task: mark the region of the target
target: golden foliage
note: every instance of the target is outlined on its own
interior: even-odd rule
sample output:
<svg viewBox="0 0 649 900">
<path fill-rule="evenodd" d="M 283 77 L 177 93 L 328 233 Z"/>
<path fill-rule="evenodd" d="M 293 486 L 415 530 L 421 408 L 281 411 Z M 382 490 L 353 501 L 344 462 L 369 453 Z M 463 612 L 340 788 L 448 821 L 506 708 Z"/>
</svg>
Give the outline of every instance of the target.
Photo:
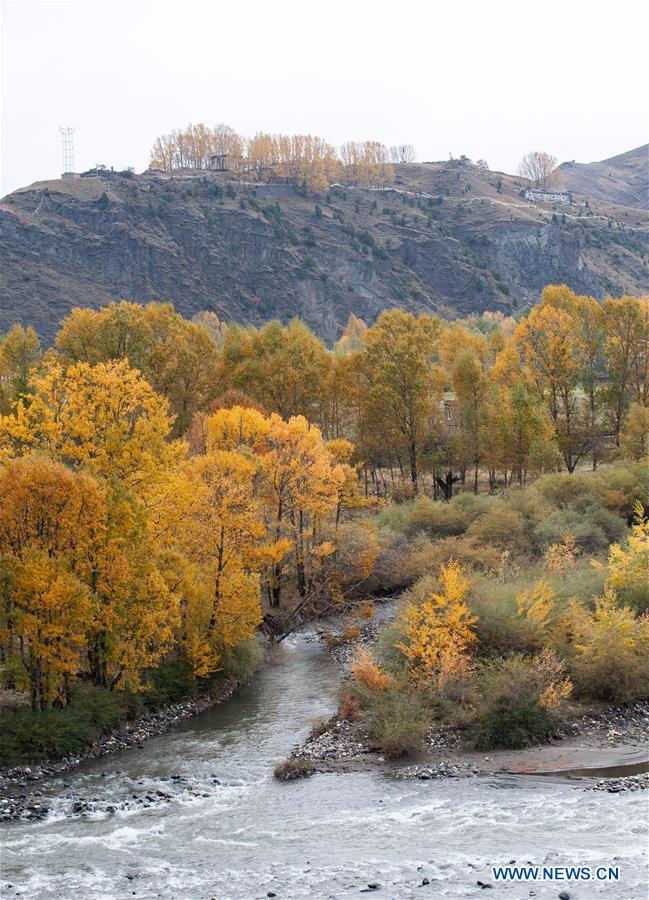
<svg viewBox="0 0 649 900">
<path fill-rule="evenodd" d="M 568 678 L 561 681 L 552 683 L 541 692 L 539 699 L 539 704 L 547 710 L 555 710 L 560 707 L 561 703 L 572 695 L 573 687 L 572 683 Z"/>
<path fill-rule="evenodd" d="M 635 517 L 630 533 L 625 543 L 616 543 L 610 546 L 607 566 L 608 572 L 607 584 L 611 589 L 620 590 L 638 588 L 646 586 L 649 581 L 649 520 L 641 503 L 637 500 L 634 506 Z"/>
<path fill-rule="evenodd" d="M 392 682 L 392 677 L 389 673 L 383 672 L 380 668 L 374 661 L 368 650 L 359 650 L 356 655 L 352 665 L 352 672 L 356 680 L 371 691 L 375 693 L 379 693 L 384 691 L 389 688 Z"/>
<path fill-rule="evenodd" d="M 439 578 L 441 591 L 430 593 L 421 605 L 409 604 L 404 615 L 407 642 L 396 645 L 409 660 L 415 676 L 426 681 L 431 679 L 441 683 L 450 677 L 467 671 L 470 666 L 470 653 L 477 640 L 473 627 L 478 619 L 472 615 L 466 602 L 470 587 L 470 583 L 461 565 L 455 560 L 441 567 Z"/>
<path fill-rule="evenodd" d="M 547 645 L 533 660 L 532 673 L 539 692 L 539 704 L 548 710 L 555 710 L 572 694 L 573 686 L 569 678 L 564 677 L 565 669 L 565 663 L 556 656 L 555 652 Z"/>
<path fill-rule="evenodd" d="M 573 666 L 577 682 L 582 690 L 594 696 L 621 702 L 645 696 L 649 674 L 649 614 L 637 618 L 630 608 L 620 604 L 613 588 L 608 586 L 601 597 L 596 600 L 594 612 L 581 615 L 575 624 L 574 645 L 577 655 Z"/>
<path fill-rule="evenodd" d="M 214 314 L 203 313 L 190 322 L 175 312 L 171 304 L 151 303 L 141 305 L 121 300 L 95 310 L 75 308 L 63 321 L 55 345 L 64 364 L 86 363 L 92 366 L 121 359 L 133 369 L 137 369 L 155 391 L 167 398 L 174 437 L 184 433 L 189 426 L 195 413 L 204 408 L 214 395 L 218 357 L 216 342 L 219 336 L 220 324 Z"/>
<path fill-rule="evenodd" d="M 516 599 L 518 614 L 526 618 L 540 628 L 545 628 L 555 609 L 557 598 L 556 594 L 547 581 L 542 579 L 535 587 L 518 595 Z"/>
<path fill-rule="evenodd" d="M 546 551 L 544 558 L 544 562 L 547 569 L 553 572 L 565 572 L 573 565 L 580 554 L 580 549 L 577 544 L 573 534 L 568 533 L 564 535 L 561 543 L 551 544 Z"/>
<path fill-rule="evenodd" d="M 181 446 L 167 441 L 171 426 L 167 402 L 157 395 L 141 375 L 124 361 L 92 364 L 80 363 L 69 366 L 66 371 L 58 362 L 51 363 L 43 374 L 35 376 L 30 380 L 31 402 L 19 401 L 14 414 L 0 418 L 0 450 L 12 457 L 38 451 L 73 465 L 83 465 L 94 473 L 123 480 L 131 488 L 142 491 L 162 467 L 172 467 L 182 451 Z"/>
</svg>

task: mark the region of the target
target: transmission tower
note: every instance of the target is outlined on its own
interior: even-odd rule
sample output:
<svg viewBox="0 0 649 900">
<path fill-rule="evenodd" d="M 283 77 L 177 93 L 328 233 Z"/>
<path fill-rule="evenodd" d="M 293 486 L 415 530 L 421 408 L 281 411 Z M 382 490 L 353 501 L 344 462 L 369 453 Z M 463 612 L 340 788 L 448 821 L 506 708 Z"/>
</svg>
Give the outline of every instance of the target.
<svg viewBox="0 0 649 900">
<path fill-rule="evenodd" d="M 62 156 L 63 174 L 72 174 L 74 171 L 74 140 L 75 126 L 59 127 L 62 144 Z"/>
</svg>

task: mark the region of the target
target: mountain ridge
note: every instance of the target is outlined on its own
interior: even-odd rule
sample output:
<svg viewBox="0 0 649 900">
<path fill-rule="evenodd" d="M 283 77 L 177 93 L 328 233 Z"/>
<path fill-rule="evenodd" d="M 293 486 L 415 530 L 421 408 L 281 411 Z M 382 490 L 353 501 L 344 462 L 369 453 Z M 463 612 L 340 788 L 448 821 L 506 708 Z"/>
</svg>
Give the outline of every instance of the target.
<svg viewBox="0 0 649 900">
<path fill-rule="evenodd" d="M 4 260 L 0 301 L 0 333 L 17 321 L 33 325 L 47 342 L 52 339 L 59 322 L 73 306 L 100 306 L 114 299 L 171 301 L 186 317 L 209 308 L 223 318 L 251 324 L 300 316 L 326 340 L 335 341 L 351 312 L 371 322 L 383 309 L 395 306 L 452 317 L 493 310 L 510 313 L 534 303 L 546 283 L 564 282 L 580 293 L 645 293 L 649 288 L 649 230 L 645 209 L 581 194 L 573 186 L 573 205 L 532 204 L 519 195 L 525 180 L 479 168 L 464 159 L 445 162 L 398 165 L 394 184 L 381 188 L 331 186 L 326 196 L 304 195 L 288 184 L 243 184 L 231 173 L 96 172 L 93 176 L 39 182 L 11 193 L 0 204 L 0 251 Z M 561 166 L 561 176 L 569 183 L 575 172 Z"/>
<path fill-rule="evenodd" d="M 573 162 L 564 162 L 558 168 L 561 180 L 566 189 L 602 201 L 606 201 L 641 209 L 649 210 L 649 143 L 601 161 L 584 164 Z"/>
</svg>

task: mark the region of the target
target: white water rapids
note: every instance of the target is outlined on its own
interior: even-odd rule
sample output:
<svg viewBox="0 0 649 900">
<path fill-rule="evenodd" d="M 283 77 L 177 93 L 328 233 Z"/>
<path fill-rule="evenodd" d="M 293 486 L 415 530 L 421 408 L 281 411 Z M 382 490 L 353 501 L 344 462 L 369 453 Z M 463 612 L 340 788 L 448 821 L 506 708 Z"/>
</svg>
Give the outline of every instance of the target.
<svg viewBox="0 0 649 900">
<path fill-rule="evenodd" d="M 1 863 L 0 894 L 4 897 L 110 900 L 114 898 L 172 898 L 176 900 L 247 898 L 343 898 L 356 897 L 372 883 L 381 885 L 371 895 L 382 898 L 462 898 L 484 896 L 478 881 L 493 883 L 489 898 L 555 898 L 566 889 L 574 900 L 607 897 L 634 900 L 647 897 L 647 792 L 612 794 L 584 791 L 583 785 L 514 777 L 399 782 L 384 774 L 317 775 L 297 782 L 277 783 L 271 770 L 309 730 L 312 719 L 334 711 L 340 672 L 308 633 L 292 637 L 279 664 L 267 668 L 230 701 L 135 749 L 95 760 L 51 784 L 51 812 L 44 821 L 11 823 L 0 828 Z M 557 865 L 614 865 L 620 868 L 620 883 L 494 883 L 490 867 L 511 862 Z M 79 796 L 92 800 L 90 814 L 72 811 Z M 154 798 L 148 808 L 133 801 L 145 793 Z M 156 790 L 172 796 L 158 803 Z"/>
</svg>

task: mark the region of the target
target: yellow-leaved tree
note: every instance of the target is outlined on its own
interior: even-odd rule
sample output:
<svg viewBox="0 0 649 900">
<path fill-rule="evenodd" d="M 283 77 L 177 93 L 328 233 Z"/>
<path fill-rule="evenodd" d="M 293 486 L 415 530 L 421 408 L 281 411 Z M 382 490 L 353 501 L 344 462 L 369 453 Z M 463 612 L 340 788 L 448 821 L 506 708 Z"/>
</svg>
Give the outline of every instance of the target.
<svg viewBox="0 0 649 900">
<path fill-rule="evenodd" d="M 263 479 L 262 494 L 265 524 L 271 545 L 280 546 L 283 539 L 288 542 L 287 549 L 294 562 L 299 597 L 303 600 L 309 596 L 326 558 L 335 553 L 335 545 L 328 541 L 319 541 L 319 528 L 325 515 L 337 508 L 340 489 L 344 481 L 344 474 L 341 469 L 333 465 L 320 431 L 302 416 L 297 416 L 285 421 L 275 414 L 271 414 L 266 449 L 260 460 Z M 279 607 L 281 603 L 282 584 L 287 554 L 282 559 L 273 559 L 268 578 L 271 606 Z"/>
<path fill-rule="evenodd" d="M 585 348 L 575 320 L 564 309 L 541 303 L 532 309 L 528 317 L 521 319 L 513 340 L 522 358 L 529 383 L 547 407 L 553 423 L 557 440 L 567 471 L 573 472 L 578 462 L 591 447 L 592 433 L 586 412 L 579 400 L 579 392 Z"/>
<path fill-rule="evenodd" d="M 259 546 L 264 530 L 254 492 L 254 483 L 257 467 L 254 461 L 234 451 L 220 450 L 192 459 L 189 474 L 194 487 L 188 531 L 190 557 L 199 564 L 210 593 L 209 614 L 205 623 L 204 637 L 217 662 L 224 649 L 229 649 L 253 634 L 262 620 L 258 570 L 260 555 Z"/>
<path fill-rule="evenodd" d="M 15 662 L 26 675 L 34 708 L 44 709 L 54 702 L 64 704 L 68 701 L 72 681 L 79 668 L 88 627 L 92 627 L 94 611 L 88 578 L 96 545 L 105 526 L 105 494 L 90 476 L 71 472 L 62 465 L 45 459 L 28 458 L 8 461 L 0 465 L 0 562 L 2 603 L 0 609 L 0 637 L 9 667 Z"/>
<path fill-rule="evenodd" d="M 608 575 L 606 584 L 615 591 L 631 598 L 638 598 L 642 595 L 646 596 L 649 591 L 649 519 L 646 515 L 642 504 L 638 499 L 634 506 L 634 521 L 627 538 L 625 542 L 612 544 L 610 548 L 607 565 Z"/>
<path fill-rule="evenodd" d="M 440 568 L 439 579 L 441 590 L 429 594 L 420 606 L 410 602 L 405 612 L 406 641 L 397 645 L 408 659 L 415 678 L 427 682 L 431 681 L 441 684 L 450 677 L 467 672 L 470 668 L 472 650 L 477 640 L 474 629 L 477 619 L 470 611 L 466 601 L 471 585 L 460 563 L 453 560 Z"/>
<path fill-rule="evenodd" d="M 516 598 L 516 603 L 518 615 L 527 621 L 537 634 L 545 630 L 555 613 L 557 602 L 557 595 L 547 580 L 542 579 L 531 588 L 518 594 Z"/>
<path fill-rule="evenodd" d="M 30 382 L 31 397 L 28 405 L 20 400 L 13 414 L 0 418 L 0 456 L 17 456 L 39 451 L 73 466 L 81 465 L 94 473 L 121 480 L 130 488 L 141 494 L 161 471 L 172 467 L 185 450 L 182 444 L 168 442 L 171 425 L 167 401 L 156 393 L 138 371 L 130 368 L 126 360 L 91 365 L 81 362 L 64 369 L 57 361 L 51 362 L 44 373 L 34 376 Z"/>
<path fill-rule="evenodd" d="M 88 658 L 93 681 L 103 687 L 137 690 L 141 687 L 143 674 L 158 663 L 172 647 L 179 613 L 179 598 L 172 580 L 167 578 L 159 548 L 153 537 L 146 507 L 119 483 L 112 483 L 107 493 L 107 520 L 93 555 L 88 582 L 92 590 L 93 608 L 92 624 L 88 629 Z"/>
<path fill-rule="evenodd" d="M 573 665 L 576 685 L 586 694 L 618 702 L 626 702 L 645 696 L 649 677 L 649 615 L 637 616 L 629 606 L 621 604 L 613 588 L 608 586 L 601 597 L 596 600 L 594 612 L 580 615 L 576 623 L 574 641 L 576 656 Z"/>
</svg>

